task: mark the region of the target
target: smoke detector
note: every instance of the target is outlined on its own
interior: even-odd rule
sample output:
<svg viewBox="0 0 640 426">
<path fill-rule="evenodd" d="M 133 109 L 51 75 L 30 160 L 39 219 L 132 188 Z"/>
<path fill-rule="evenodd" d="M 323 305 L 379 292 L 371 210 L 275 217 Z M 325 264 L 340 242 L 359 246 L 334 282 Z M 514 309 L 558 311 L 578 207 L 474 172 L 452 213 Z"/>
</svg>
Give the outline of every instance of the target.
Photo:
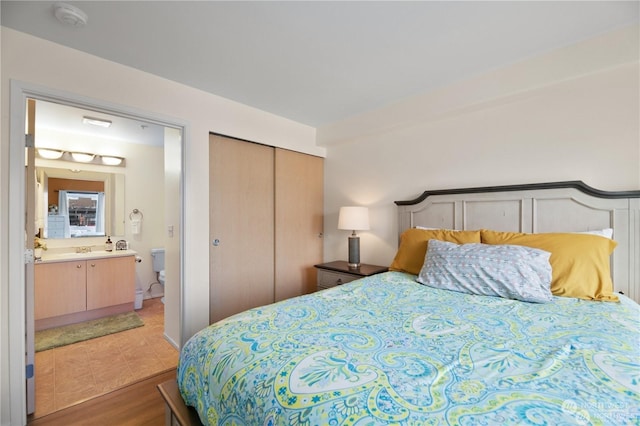
<svg viewBox="0 0 640 426">
<path fill-rule="evenodd" d="M 88 15 L 80 9 L 75 6 L 65 3 L 59 2 L 54 4 L 54 14 L 57 19 L 64 24 L 69 26 L 76 27 L 81 27 L 87 24 Z"/>
</svg>

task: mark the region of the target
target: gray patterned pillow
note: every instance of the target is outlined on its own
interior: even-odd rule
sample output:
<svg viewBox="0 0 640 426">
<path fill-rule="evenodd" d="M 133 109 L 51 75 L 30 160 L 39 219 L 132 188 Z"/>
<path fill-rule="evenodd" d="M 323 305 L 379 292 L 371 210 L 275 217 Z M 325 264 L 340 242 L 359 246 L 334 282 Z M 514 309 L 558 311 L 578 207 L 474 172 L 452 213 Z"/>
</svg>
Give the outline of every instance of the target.
<svg viewBox="0 0 640 426">
<path fill-rule="evenodd" d="M 459 244 L 429 239 L 425 261 L 417 279 L 418 282 L 431 287 L 479 295 L 493 296 L 530 302 L 544 303 L 553 300 L 550 288 L 552 273 L 549 261 L 550 253 L 543 250 L 518 245 L 490 245 L 478 243 Z"/>
</svg>

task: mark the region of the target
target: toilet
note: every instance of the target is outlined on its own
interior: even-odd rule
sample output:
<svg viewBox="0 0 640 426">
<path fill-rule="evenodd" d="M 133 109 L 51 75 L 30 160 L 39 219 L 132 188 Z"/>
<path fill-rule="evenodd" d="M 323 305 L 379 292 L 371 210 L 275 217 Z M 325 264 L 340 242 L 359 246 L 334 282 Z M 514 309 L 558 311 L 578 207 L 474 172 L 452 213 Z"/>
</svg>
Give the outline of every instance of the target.
<svg viewBox="0 0 640 426">
<path fill-rule="evenodd" d="M 152 263 L 154 272 L 156 272 L 157 278 L 158 281 L 163 288 L 163 292 L 164 294 L 165 278 L 165 269 L 164 271 L 165 263 L 165 252 L 164 248 L 155 248 L 151 249 Z M 162 303 L 164 303 L 164 295 L 161 299 Z"/>
</svg>

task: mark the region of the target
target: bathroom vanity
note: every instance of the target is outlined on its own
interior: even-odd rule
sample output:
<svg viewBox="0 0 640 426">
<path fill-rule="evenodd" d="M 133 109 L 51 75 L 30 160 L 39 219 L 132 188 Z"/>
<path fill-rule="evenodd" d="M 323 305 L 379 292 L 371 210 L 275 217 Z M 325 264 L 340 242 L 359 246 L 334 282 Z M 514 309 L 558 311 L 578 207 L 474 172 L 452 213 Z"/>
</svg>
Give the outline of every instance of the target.
<svg viewBox="0 0 640 426">
<path fill-rule="evenodd" d="M 34 300 L 35 330 L 40 330 L 84 321 L 134 310 L 135 290 L 135 250 L 119 250 L 110 252 L 98 251 L 83 253 L 61 253 L 44 255 L 41 261 L 35 263 L 35 296 Z"/>
</svg>

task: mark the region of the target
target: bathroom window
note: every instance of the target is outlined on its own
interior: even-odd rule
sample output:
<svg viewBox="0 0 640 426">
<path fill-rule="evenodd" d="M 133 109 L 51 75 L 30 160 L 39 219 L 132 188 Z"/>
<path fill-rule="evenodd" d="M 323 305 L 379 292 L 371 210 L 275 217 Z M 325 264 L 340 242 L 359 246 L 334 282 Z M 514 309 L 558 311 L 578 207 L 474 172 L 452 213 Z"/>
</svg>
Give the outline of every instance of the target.
<svg viewBox="0 0 640 426">
<path fill-rule="evenodd" d="M 59 214 L 64 217 L 64 237 L 105 236 L 105 207 L 104 192 L 98 192 L 62 191 L 59 191 Z"/>
</svg>

